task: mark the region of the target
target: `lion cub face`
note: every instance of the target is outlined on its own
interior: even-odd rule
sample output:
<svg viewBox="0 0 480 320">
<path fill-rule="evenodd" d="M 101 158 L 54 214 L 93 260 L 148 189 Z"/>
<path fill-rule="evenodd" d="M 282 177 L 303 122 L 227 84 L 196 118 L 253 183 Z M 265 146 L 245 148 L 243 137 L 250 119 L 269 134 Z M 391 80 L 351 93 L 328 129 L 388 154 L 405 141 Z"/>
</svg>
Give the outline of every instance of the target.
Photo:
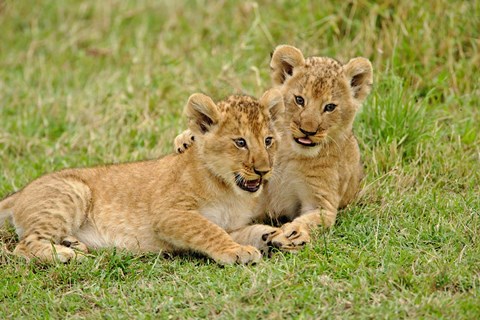
<svg viewBox="0 0 480 320">
<path fill-rule="evenodd" d="M 372 81 L 372 65 L 366 58 L 354 58 L 344 65 L 333 59 L 324 57 L 311 57 L 305 59 L 302 53 L 296 48 L 284 45 L 277 47 L 272 56 L 271 64 L 273 83 L 281 88 L 286 108 L 285 139 L 290 140 L 294 152 L 306 156 L 314 156 L 318 155 L 324 144 L 350 133 L 355 115 L 361 103 L 369 93 Z"/>
<path fill-rule="evenodd" d="M 212 174 L 222 181 L 228 187 L 241 194 L 258 194 L 264 183 L 270 176 L 279 135 L 277 131 L 277 125 L 283 117 L 284 105 L 281 93 L 277 90 L 269 90 L 259 100 L 246 96 L 231 96 L 216 104 L 207 96 L 200 94 L 193 95 L 189 100 L 186 109 L 186 114 L 189 120 L 189 128 L 195 136 L 195 144 L 200 157 Z"/>
</svg>

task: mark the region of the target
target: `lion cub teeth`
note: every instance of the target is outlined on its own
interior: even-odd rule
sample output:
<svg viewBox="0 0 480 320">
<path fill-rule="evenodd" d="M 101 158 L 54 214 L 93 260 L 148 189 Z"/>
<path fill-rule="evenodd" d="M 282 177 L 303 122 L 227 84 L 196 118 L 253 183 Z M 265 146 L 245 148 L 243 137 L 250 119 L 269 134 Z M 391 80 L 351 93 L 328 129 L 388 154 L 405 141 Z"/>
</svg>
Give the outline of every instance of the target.
<svg viewBox="0 0 480 320">
<path fill-rule="evenodd" d="M 260 179 L 256 179 L 258 180 L 253 180 L 245 181 L 245 186 L 249 187 L 251 188 L 256 187 L 260 185 Z"/>
</svg>

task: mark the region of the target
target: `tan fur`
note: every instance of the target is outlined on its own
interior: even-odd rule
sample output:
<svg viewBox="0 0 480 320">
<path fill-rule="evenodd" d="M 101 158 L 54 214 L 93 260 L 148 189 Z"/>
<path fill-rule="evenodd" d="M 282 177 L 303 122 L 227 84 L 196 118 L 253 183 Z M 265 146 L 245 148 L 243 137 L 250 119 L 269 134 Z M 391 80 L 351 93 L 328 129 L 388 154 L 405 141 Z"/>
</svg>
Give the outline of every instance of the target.
<svg viewBox="0 0 480 320">
<path fill-rule="evenodd" d="M 324 57 L 314 57 L 304 58 L 300 50 L 294 47 L 283 45 L 276 48 L 272 55 L 271 66 L 273 83 L 283 94 L 286 110 L 285 122 L 282 132 L 282 142 L 279 148 L 274 177 L 269 181 L 265 199 L 265 207 L 274 219 L 284 215 L 293 221 L 282 226 L 287 237 L 298 243 L 309 242 L 309 230 L 318 225 L 329 227 L 335 223 L 338 209 L 346 206 L 354 199 L 359 190 L 363 172 L 358 144 L 352 130 L 355 114 L 370 91 L 372 83 L 372 65 L 366 58 L 354 58 L 344 65 L 333 59 Z M 333 103 L 337 107 L 331 112 L 325 110 L 326 105 Z M 306 139 L 311 142 L 310 147 L 297 143 Z M 295 96 L 303 98 L 303 106 L 297 103 Z"/>
<path fill-rule="evenodd" d="M 344 65 L 333 59 L 324 57 L 305 58 L 300 50 L 291 46 L 283 45 L 277 47 L 273 53 L 270 65 L 273 83 L 282 93 L 286 109 L 274 174 L 266 186 L 266 194 L 258 208 L 259 212 L 268 212 L 271 219 L 278 220 L 281 216 L 293 221 L 282 226 L 286 236 L 293 241 L 294 245 L 300 246 L 310 241 L 310 230 L 318 225 L 329 227 L 335 223 L 338 209 L 344 207 L 353 201 L 359 189 L 363 173 L 358 143 L 351 129 L 355 115 L 364 99 L 368 96 L 372 83 L 372 65 L 366 58 L 354 58 Z M 193 144 L 192 133 L 187 130 L 177 137 L 174 143 L 177 151 L 182 152 Z M 305 146 L 298 143 L 298 139 L 308 139 L 312 146 Z M 325 106 L 332 103 L 337 107 L 331 112 L 325 111 Z M 295 96 L 303 97 L 303 106 L 297 103 Z"/>
<path fill-rule="evenodd" d="M 13 253 L 29 258 L 37 258 L 44 261 L 66 261 L 79 257 L 90 248 L 113 247 L 122 248 L 136 252 L 192 250 L 200 252 L 223 264 L 237 262 L 242 263 L 257 262 L 261 256 L 257 248 L 263 249 L 270 244 L 288 249 L 290 243 L 278 228 L 260 225 L 248 225 L 255 217 L 253 211 L 264 183 L 270 176 L 277 144 L 278 135 L 274 124 L 279 121 L 284 109 L 280 93 L 273 89 L 259 101 L 245 96 L 233 96 L 216 104 L 207 96 L 200 94 L 191 95 L 186 107 L 186 114 L 189 120 L 189 129 L 197 136 L 196 145 L 188 152 L 178 155 L 170 155 L 157 160 L 80 169 L 68 169 L 43 176 L 29 184 L 22 190 L 0 202 L 0 218 L 5 219 L 13 214 L 13 223 L 21 240 Z M 253 180 L 261 181 L 259 190 L 255 192 L 245 191 L 237 184 Z M 238 148 L 232 140 L 241 137 L 246 140 L 248 148 Z M 271 136 L 275 141 L 267 148 L 264 140 Z"/>
</svg>

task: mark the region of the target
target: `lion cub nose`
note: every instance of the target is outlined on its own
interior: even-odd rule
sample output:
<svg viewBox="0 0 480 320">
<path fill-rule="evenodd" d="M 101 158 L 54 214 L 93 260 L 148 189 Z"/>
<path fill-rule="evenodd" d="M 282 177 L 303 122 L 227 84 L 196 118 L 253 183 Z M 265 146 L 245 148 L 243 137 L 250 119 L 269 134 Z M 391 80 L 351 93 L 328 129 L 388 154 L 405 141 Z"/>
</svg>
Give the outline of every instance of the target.
<svg viewBox="0 0 480 320">
<path fill-rule="evenodd" d="M 301 128 L 299 128 L 300 131 L 307 136 L 312 136 L 316 134 L 318 130 L 316 131 L 308 131 Z"/>
<path fill-rule="evenodd" d="M 270 172 L 270 169 L 258 169 L 254 168 L 254 172 L 261 177 L 262 177 Z"/>
</svg>

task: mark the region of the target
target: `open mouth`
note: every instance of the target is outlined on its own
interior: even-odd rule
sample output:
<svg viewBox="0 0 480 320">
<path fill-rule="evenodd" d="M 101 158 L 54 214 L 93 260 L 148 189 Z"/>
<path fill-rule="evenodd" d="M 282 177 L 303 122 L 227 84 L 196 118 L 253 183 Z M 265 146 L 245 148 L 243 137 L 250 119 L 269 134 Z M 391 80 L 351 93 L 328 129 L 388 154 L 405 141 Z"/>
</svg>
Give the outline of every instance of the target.
<svg viewBox="0 0 480 320">
<path fill-rule="evenodd" d="M 303 146 L 310 147 L 316 146 L 317 144 L 312 141 L 307 137 L 302 137 L 304 138 L 294 138 L 295 142 Z"/>
<path fill-rule="evenodd" d="M 237 185 L 238 186 L 243 190 L 250 192 L 255 192 L 259 190 L 262 182 L 262 178 L 257 179 L 253 180 L 247 180 L 240 176 L 240 174 L 236 174 L 235 177 L 235 181 Z"/>
</svg>

